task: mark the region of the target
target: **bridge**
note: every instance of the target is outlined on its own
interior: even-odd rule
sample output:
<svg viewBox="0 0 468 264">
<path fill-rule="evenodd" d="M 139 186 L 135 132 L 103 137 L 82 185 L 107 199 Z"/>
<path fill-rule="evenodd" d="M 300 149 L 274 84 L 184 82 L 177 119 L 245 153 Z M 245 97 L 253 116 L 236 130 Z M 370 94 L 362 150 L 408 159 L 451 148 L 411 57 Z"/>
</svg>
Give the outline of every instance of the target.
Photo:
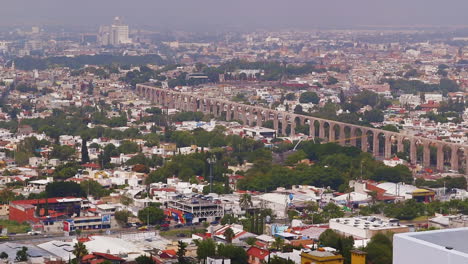
<svg viewBox="0 0 468 264">
<path fill-rule="evenodd" d="M 227 100 L 165 89 L 146 84 L 137 84 L 136 91 L 138 95 L 165 107 L 177 109 L 181 111 L 198 111 L 218 117 L 224 116 L 226 121 L 241 120 L 245 125 L 260 126 L 267 121 L 272 121 L 275 130 L 285 136 L 294 136 L 296 126 L 301 125 L 309 125 L 309 138 L 318 138 L 344 145 L 359 147 L 365 152 L 370 152 L 376 157 L 390 158 L 400 151 L 409 153 L 410 162 L 415 165 L 419 160 L 426 169 L 433 166 L 439 171 L 443 171 L 445 167 L 458 171 L 460 167 L 464 166 L 465 172 L 468 176 L 468 145 L 443 141 L 379 129 L 351 124 L 304 115 L 275 110 L 263 107 L 242 104 Z M 431 151 L 431 147 L 437 151 Z"/>
</svg>

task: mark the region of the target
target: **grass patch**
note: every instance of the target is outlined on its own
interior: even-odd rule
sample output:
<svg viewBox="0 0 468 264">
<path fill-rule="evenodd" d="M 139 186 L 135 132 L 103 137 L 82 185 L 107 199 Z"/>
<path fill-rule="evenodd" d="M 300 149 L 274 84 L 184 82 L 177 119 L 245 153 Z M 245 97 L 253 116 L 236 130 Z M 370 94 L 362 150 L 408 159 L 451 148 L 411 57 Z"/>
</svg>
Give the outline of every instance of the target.
<svg viewBox="0 0 468 264">
<path fill-rule="evenodd" d="M 19 223 L 15 221 L 5 220 L 0 220 L 0 226 L 1 226 L 4 228 L 2 229 L 6 228 L 8 229 L 8 233 L 27 233 L 31 228 L 29 224 L 25 222 L 23 223 Z"/>
<path fill-rule="evenodd" d="M 196 233 L 205 233 L 206 231 L 206 229 L 174 229 L 166 231 L 161 231 L 160 234 L 161 236 L 174 237 L 178 235 L 176 234 L 180 234 L 182 233 L 186 235 L 188 237 Z"/>
</svg>

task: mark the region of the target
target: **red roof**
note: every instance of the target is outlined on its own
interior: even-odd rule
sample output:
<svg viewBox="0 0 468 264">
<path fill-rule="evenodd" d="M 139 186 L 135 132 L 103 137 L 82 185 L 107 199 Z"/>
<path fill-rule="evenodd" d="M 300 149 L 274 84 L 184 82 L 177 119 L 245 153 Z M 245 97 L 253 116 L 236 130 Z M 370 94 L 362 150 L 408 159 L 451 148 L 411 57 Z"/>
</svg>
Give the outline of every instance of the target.
<svg viewBox="0 0 468 264">
<path fill-rule="evenodd" d="M 264 249 L 259 248 L 254 246 L 251 246 L 247 251 L 247 255 L 252 256 L 259 259 L 259 260 L 263 260 L 269 255 L 269 251 Z"/>
<path fill-rule="evenodd" d="M 110 254 L 105 253 L 93 252 L 93 255 L 109 260 L 119 261 L 123 261 L 125 260 L 121 258 Z"/>
<path fill-rule="evenodd" d="M 87 164 L 83 164 L 82 166 L 88 168 L 99 169 L 100 167 L 100 165 L 95 163 L 85 163 Z"/>
<path fill-rule="evenodd" d="M 163 250 L 161 254 L 158 256 L 161 258 L 169 258 L 171 259 L 176 258 L 177 253 L 176 252 L 175 250 Z"/>
<path fill-rule="evenodd" d="M 46 204 L 46 199 L 32 199 L 30 200 L 22 200 L 12 201 L 13 204 L 28 204 L 33 205 L 42 204 Z M 59 203 L 59 201 L 57 200 L 64 199 L 74 199 L 78 197 L 57 197 L 55 198 L 47 198 L 47 202 L 50 203 Z"/>
</svg>

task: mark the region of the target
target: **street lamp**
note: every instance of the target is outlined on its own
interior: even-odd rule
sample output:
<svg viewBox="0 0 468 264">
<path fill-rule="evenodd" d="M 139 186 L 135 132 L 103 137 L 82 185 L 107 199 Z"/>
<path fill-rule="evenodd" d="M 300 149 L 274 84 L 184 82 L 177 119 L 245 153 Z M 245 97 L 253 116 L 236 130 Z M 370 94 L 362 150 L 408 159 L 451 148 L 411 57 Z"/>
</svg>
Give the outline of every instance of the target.
<svg viewBox="0 0 468 264">
<path fill-rule="evenodd" d="M 217 160 L 216 161 L 216 156 L 214 156 L 209 158 L 208 157 L 207 161 L 210 166 L 210 176 L 209 174 L 210 182 L 210 193 L 212 193 L 213 174 L 213 164 L 215 164 Z"/>
</svg>

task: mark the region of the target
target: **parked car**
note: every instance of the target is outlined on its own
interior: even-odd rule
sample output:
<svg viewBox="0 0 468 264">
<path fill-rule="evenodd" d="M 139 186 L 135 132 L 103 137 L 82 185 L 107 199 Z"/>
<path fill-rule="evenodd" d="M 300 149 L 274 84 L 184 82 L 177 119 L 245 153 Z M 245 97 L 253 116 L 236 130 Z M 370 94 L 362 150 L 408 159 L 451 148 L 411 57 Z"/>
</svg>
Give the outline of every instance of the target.
<svg viewBox="0 0 468 264">
<path fill-rule="evenodd" d="M 183 224 L 177 224 L 173 227 L 178 228 L 184 227 L 183 226 Z"/>
<path fill-rule="evenodd" d="M 182 233 L 180 233 L 175 236 L 179 237 L 186 237 L 186 234 Z"/>
</svg>

